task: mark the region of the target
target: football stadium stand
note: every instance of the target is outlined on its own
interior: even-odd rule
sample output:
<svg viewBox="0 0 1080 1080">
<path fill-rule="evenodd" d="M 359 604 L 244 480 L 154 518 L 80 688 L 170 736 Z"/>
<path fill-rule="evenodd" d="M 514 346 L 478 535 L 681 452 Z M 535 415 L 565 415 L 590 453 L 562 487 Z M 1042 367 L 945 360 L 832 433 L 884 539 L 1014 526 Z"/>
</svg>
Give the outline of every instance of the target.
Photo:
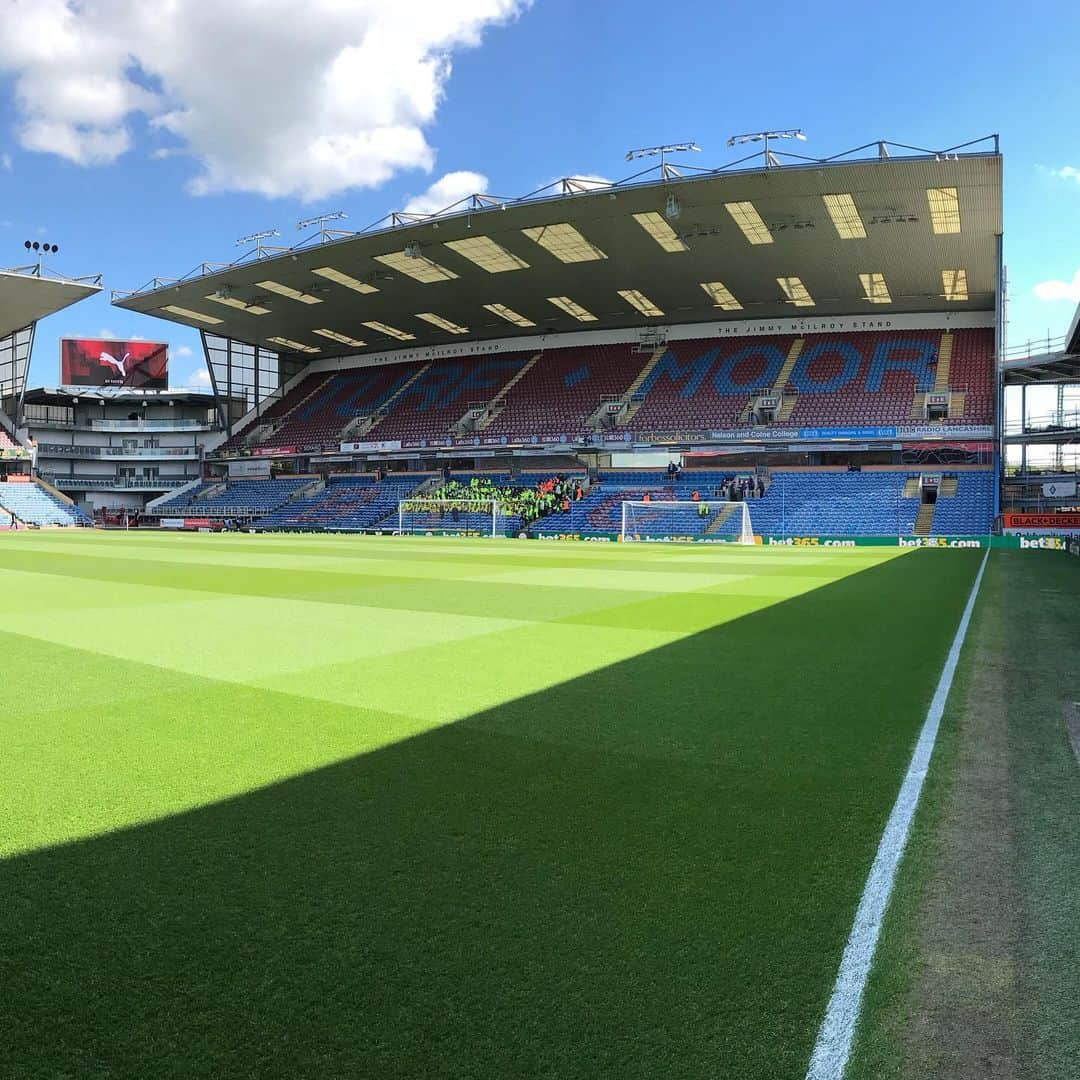
<svg viewBox="0 0 1080 1080">
<path fill-rule="evenodd" d="M 258 518 L 284 505 L 318 482 L 311 477 L 292 477 L 267 480 L 245 480 L 230 482 L 210 482 L 157 505 L 154 512 L 160 516 L 221 517 Z"/>
<path fill-rule="evenodd" d="M 530 360 L 520 379 L 507 395 L 493 405 L 494 416 L 482 428 L 485 434 L 510 436 L 584 433 L 590 430 L 592 417 L 603 399 L 621 396 L 642 366 L 644 357 L 632 355 L 627 345 L 613 345 L 554 350 L 541 354 Z"/>
<path fill-rule="evenodd" d="M 414 493 L 420 485 L 431 479 L 432 474 L 403 474 L 378 481 L 371 475 L 330 477 L 325 489 L 294 501 L 270 513 L 259 521 L 258 528 L 266 530 L 282 529 L 297 530 L 361 531 L 374 528 L 386 519 L 389 528 L 396 527 L 399 501 Z"/>
<path fill-rule="evenodd" d="M 933 506 L 924 535 L 951 536 L 984 535 L 990 532 L 993 518 L 993 471 L 985 468 L 946 473 L 936 504 L 923 504 L 917 484 L 919 473 L 908 470 L 875 469 L 857 472 L 833 469 L 776 469 L 765 485 L 764 497 L 747 499 L 754 534 L 770 536 L 880 536 L 917 535 L 916 522 L 921 505 Z M 679 536 L 709 534 L 722 522 L 719 489 L 734 474 L 701 470 L 685 470 L 674 484 L 659 470 L 635 472 L 604 471 L 584 499 L 568 511 L 553 514 L 540 521 L 537 532 L 543 535 L 570 534 L 599 537 L 620 532 L 623 501 L 640 501 L 646 493 L 660 508 L 665 500 L 689 500 L 696 489 L 701 500 L 716 507 L 718 513 L 700 518 L 695 509 L 683 510 L 676 523 Z M 650 535 L 670 534 L 674 525 L 671 516 L 661 515 L 651 527 L 647 522 L 640 531 Z"/>
<path fill-rule="evenodd" d="M 728 342 L 689 341 L 670 344 L 633 391 L 628 427 L 635 432 L 671 428 L 735 427 L 751 425 L 752 394 L 766 390 L 781 394 L 784 401 L 770 426 L 794 427 L 900 425 L 925 420 L 925 393 L 936 390 L 950 393 L 949 413 L 941 425 L 993 423 L 993 337 L 990 331 L 970 330 L 957 332 L 874 333 L 752 339 Z"/>
<path fill-rule="evenodd" d="M 768 390 L 783 400 L 768 426 L 784 428 L 890 426 L 927 422 L 927 393 L 948 394 L 947 414 L 935 420 L 944 427 L 994 423 L 993 333 L 988 330 L 853 333 L 673 342 L 649 354 L 629 344 L 577 347 L 424 363 L 420 361 L 310 375 L 226 444 L 225 451 L 242 452 L 245 447 L 298 448 L 335 446 L 344 438 L 400 440 L 407 445 L 472 433 L 526 443 L 548 434 L 576 436 L 615 425 L 631 432 L 754 427 L 753 396 Z"/>
<path fill-rule="evenodd" d="M 336 445 L 358 417 L 375 415 L 405 387 L 421 369 L 421 365 L 405 363 L 358 369 L 340 373 L 313 375 L 304 380 L 252 427 L 253 441 L 265 447 Z M 263 427 L 268 418 L 271 424 Z"/>
<path fill-rule="evenodd" d="M 36 483 L 26 482 L 1 482 L 0 487 L 0 506 L 10 519 L 13 514 L 18 522 L 36 526 L 79 526 L 92 524 L 89 518 L 75 506 L 64 501 Z"/>
<path fill-rule="evenodd" d="M 524 354 L 505 354 L 498 356 L 429 364 L 396 396 L 387 415 L 371 429 L 371 437 L 381 440 L 417 441 L 446 435 L 466 419 L 470 406 L 495 400 L 532 359 Z"/>
</svg>

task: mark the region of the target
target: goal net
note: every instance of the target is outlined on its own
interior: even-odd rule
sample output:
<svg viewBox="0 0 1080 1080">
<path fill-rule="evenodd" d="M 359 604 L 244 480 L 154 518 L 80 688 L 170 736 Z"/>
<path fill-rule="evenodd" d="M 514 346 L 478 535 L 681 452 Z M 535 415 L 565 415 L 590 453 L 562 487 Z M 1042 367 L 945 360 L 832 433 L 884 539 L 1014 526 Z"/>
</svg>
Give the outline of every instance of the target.
<svg viewBox="0 0 1080 1080">
<path fill-rule="evenodd" d="M 750 544 L 754 543 L 749 507 L 745 501 L 732 502 L 725 499 L 699 500 L 622 501 L 620 540 L 625 541 L 705 541 Z"/>
<path fill-rule="evenodd" d="M 398 532 L 403 535 L 431 533 L 442 535 L 481 536 L 504 536 L 511 518 L 497 500 L 438 499 L 417 497 L 398 501 Z"/>
</svg>

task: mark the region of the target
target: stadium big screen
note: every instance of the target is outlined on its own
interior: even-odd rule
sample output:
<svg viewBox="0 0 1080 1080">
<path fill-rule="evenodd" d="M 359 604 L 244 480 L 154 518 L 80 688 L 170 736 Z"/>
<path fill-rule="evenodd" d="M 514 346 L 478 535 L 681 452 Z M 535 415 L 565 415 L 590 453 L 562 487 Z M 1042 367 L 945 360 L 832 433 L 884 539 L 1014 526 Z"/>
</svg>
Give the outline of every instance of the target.
<svg viewBox="0 0 1080 1080">
<path fill-rule="evenodd" d="M 116 386 L 159 389 L 166 389 L 168 385 L 167 370 L 168 344 L 143 341 L 113 341 L 93 339 L 61 339 L 61 382 L 65 385 L 84 386 Z"/>
</svg>

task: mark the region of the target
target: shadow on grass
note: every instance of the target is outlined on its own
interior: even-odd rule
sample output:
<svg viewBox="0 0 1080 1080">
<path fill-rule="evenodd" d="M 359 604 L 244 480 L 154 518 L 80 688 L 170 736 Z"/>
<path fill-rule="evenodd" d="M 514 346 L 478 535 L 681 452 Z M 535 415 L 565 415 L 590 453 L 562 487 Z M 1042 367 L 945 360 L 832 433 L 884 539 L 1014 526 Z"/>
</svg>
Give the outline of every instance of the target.
<svg viewBox="0 0 1080 1080">
<path fill-rule="evenodd" d="M 865 876 L 980 554 L 917 552 L 719 627 L 384 749 L 174 818 L 0 862 L 4 922 L 0 950 L 0 1076 L 39 1077 L 801 1077 Z"/>
</svg>

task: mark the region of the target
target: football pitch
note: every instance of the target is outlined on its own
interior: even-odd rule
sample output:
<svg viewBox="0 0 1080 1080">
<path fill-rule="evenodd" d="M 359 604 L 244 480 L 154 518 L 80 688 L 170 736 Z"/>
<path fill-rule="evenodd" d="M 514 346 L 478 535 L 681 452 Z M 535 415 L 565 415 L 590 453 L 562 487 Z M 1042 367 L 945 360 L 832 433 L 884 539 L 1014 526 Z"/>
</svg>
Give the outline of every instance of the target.
<svg viewBox="0 0 1080 1080">
<path fill-rule="evenodd" d="M 867 875 L 980 562 L 982 551 L 560 544 L 483 540 L 63 532 L 18 533 L 0 539 L 4 696 L 0 871 L 4 926 L 0 951 L 0 1075 L 26 1077 L 677 1077 L 802 1078 Z"/>
</svg>

